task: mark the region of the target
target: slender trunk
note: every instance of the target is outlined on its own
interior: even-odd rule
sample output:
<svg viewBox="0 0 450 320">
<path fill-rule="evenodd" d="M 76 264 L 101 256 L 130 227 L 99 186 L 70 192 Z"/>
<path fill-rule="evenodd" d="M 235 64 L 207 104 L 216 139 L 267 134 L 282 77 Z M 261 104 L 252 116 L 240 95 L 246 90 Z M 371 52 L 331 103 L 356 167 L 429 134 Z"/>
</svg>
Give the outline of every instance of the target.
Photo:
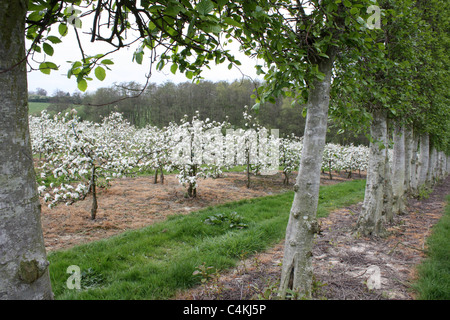
<svg viewBox="0 0 450 320">
<path fill-rule="evenodd" d="M 413 133 L 412 149 L 411 164 L 411 173 L 410 180 L 411 182 L 410 191 L 412 195 L 417 195 L 418 191 L 419 171 L 420 166 L 419 165 L 418 153 L 419 141 L 419 136 L 414 130 Z"/>
<path fill-rule="evenodd" d="M 388 151 L 386 151 L 385 158 L 385 167 L 383 191 L 383 203 L 382 218 L 382 222 L 391 223 L 393 222 L 394 214 L 394 197 L 392 179 L 391 180 L 392 174 L 392 170 Z M 384 229 L 381 230 L 380 236 L 384 231 Z M 388 142 L 386 139 L 386 143 Z"/>
<path fill-rule="evenodd" d="M 404 173 L 405 181 L 405 193 L 407 194 L 411 193 L 411 181 L 412 165 L 413 143 L 413 135 L 412 128 L 409 126 L 405 128 L 405 169 Z"/>
<path fill-rule="evenodd" d="M 427 134 L 422 134 L 420 137 L 420 153 L 419 157 L 420 167 L 420 172 L 418 184 L 418 187 L 428 187 L 429 181 L 428 182 L 429 160 L 429 135 Z"/>
<path fill-rule="evenodd" d="M 299 298 L 311 296 L 312 278 L 312 249 L 314 234 L 318 232 L 318 227 L 316 215 L 318 203 L 321 167 L 325 142 L 327 127 L 328 110 L 330 97 L 331 76 L 334 57 L 334 53 L 329 53 L 329 59 L 322 60 L 319 64 L 319 70 L 326 75 L 323 81 L 316 81 L 309 92 L 304 142 L 298 174 L 294 188 L 295 193 L 286 233 L 282 271 L 280 283 L 280 298 L 286 298 L 287 291 L 291 290 L 297 294 Z"/>
<path fill-rule="evenodd" d="M 248 149 L 246 149 L 246 161 L 247 169 L 246 167 L 247 175 L 247 188 L 250 188 L 250 150 Z"/>
<path fill-rule="evenodd" d="M 41 222 L 41 212 L 35 176 L 28 123 L 28 100 L 27 77 L 25 55 L 25 21 L 28 1 L 22 0 L 9 1 L 1 0 L 0 7 L 0 159 L 0 300 L 41 299 L 53 299 Z"/>
<path fill-rule="evenodd" d="M 437 152 L 435 148 L 433 146 L 430 150 L 429 167 L 427 180 L 431 186 L 435 184 L 436 180 L 436 176 L 437 158 Z"/>
<path fill-rule="evenodd" d="M 155 184 L 157 184 L 158 176 L 158 168 L 155 168 L 154 183 Z"/>
<path fill-rule="evenodd" d="M 331 159 L 329 162 L 329 179 L 332 180 L 332 174 L 331 163 Z"/>
<path fill-rule="evenodd" d="M 195 198 L 196 196 L 196 187 L 193 183 L 189 183 L 188 192 L 189 199 L 190 198 Z M 194 164 L 191 168 L 190 175 L 191 177 L 195 177 L 197 172 L 197 166 L 195 165 Z"/>
<path fill-rule="evenodd" d="M 96 189 L 96 177 L 95 173 L 96 169 L 95 164 L 92 169 L 91 179 L 90 184 L 93 200 L 92 199 L 91 214 L 91 219 L 94 220 L 96 219 L 96 215 L 98 207 Z"/>
<path fill-rule="evenodd" d="M 393 165 L 393 214 L 400 214 L 404 213 L 405 209 L 405 201 L 404 197 L 405 191 L 405 130 L 403 126 L 395 125 L 394 132 L 394 142 Z"/>
<path fill-rule="evenodd" d="M 385 183 L 387 143 L 387 134 L 386 113 L 381 111 L 375 111 L 373 114 L 373 120 L 371 126 L 371 134 L 372 140 L 370 144 L 369 166 L 368 166 L 365 192 L 365 196 L 361 212 L 357 222 L 357 228 L 358 232 L 364 235 L 380 235 L 384 230 L 382 215 L 383 215 L 384 187 Z"/>
<path fill-rule="evenodd" d="M 163 166 L 161 166 L 160 169 L 161 174 L 160 175 L 161 184 L 164 184 L 164 175 Z"/>
</svg>

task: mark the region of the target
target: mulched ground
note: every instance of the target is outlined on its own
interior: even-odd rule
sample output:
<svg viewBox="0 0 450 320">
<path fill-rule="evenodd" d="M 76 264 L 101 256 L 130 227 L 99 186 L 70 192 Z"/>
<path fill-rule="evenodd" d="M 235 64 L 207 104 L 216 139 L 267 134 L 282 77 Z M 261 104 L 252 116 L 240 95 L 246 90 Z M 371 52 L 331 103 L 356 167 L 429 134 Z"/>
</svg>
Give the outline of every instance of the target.
<svg viewBox="0 0 450 320">
<path fill-rule="evenodd" d="M 75 245 L 109 237 L 128 230 L 138 229 L 164 220 L 168 215 L 179 214 L 186 214 L 206 207 L 247 198 L 252 198 L 270 195 L 291 190 L 295 179 L 293 177 L 289 185 L 284 185 L 281 173 L 269 176 L 251 176 L 251 188 L 246 188 L 246 174 L 241 172 L 230 172 L 217 179 L 210 178 L 199 180 L 197 197 L 192 199 L 184 197 L 186 190 L 178 181 L 175 175 L 165 175 L 164 184 L 158 183 L 154 184 L 154 176 L 145 176 L 113 180 L 109 189 L 99 189 L 97 219 L 90 220 L 91 196 L 87 197 L 84 201 L 80 201 L 68 206 L 61 204 L 52 209 L 48 208 L 45 202 L 41 199 L 42 211 L 41 218 L 47 251 L 59 250 L 69 248 Z M 323 173 L 321 180 L 323 184 L 330 184 L 348 180 L 346 173 L 340 175 L 334 174 L 333 180 L 329 180 L 328 175 Z M 358 173 L 353 176 L 359 177 Z"/>
<path fill-rule="evenodd" d="M 388 229 L 390 236 L 383 238 L 374 238 L 356 237 L 353 232 L 361 205 L 355 205 L 335 211 L 321 221 L 323 232 L 316 239 L 313 255 L 314 271 L 314 298 L 332 300 L 414 300 L 414 293 L 410 286 L 415 277 L 416 267 L 425 256 L 426 249 L 426 238 L 430 235 L 431 229 L 441 217 L 446 204 L 445 198 L 450 192 L 450 176 L 436 186 L 428 198 L 422 200 L 408 199 L 407 214 L 395 217 L 394 223 Z M 210 281 L 189 291 L 180 293 L 176 299 L 197 300 L 213 299 L 217 300 L 268 299 L 274 298 L 280 276 L 283 253 L 283 242 L 270 250 L 243 260 L 237 268 L 211 277 Z M 378 278 L 380 287 L 369 289 L 368 285 Z"/>
</svg>

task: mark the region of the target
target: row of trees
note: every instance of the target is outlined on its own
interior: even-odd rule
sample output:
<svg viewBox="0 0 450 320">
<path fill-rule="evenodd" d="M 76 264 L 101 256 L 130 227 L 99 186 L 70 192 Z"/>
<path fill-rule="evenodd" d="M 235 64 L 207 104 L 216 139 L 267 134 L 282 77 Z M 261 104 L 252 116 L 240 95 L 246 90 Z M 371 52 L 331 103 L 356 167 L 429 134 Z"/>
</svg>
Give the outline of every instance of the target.
<svg viewBox="0 0 450 320">
<path fill-rule="evenodd" d="M 377 235 L 382 232 L 385 216 L 381 207 L 390 189 L 383 183 L 389 178 L 386 158 L 388 127 L 394 130 L 395 149 L 393 157 L 395 182 L 404 189 L 404 164 L 409 162 L 402 154 L 411 144 L 402 147 L 405 136 L 420 138 L 421 176 L 429 176 L 430 149 L 449 154 L 448 75 L 448 1 L 442 0 L 378 0 L 221 1 L 204 0 L 182 1 L 114 1 L 92 0 L 60 1 L 1 1 L 0 5 L 0 97 L 2 112 L 0 137 L 2 135 L 0 208 L 4 217 L 1 221 L 0 284 L 1 294 L 9 298 L 51 298 L 52 294 L 40 221 L 40 212 L 28 129 L 26 65 L 36 69 L 31 53 L 46 53 L 37 68 L 47 74 L 59 67 L 51 61 L 56 45 L 62 42 L 70 29 L 77 33 L 81 23 L 74 23 L 89 17 L 91 41 L 101 41 L 111 45 L 111 51 L 88 55 L 79 41 L 81 59 L 72 63 L 67 77 L 75 78 L 78 88 L 84 91 L 92 78 L 104 79 L 113 62 L 107 57 L 111 52 L 135 44 L 140 45 L 131 58 L 139 64 L 146 56 L 159 71 L 167 66 L 171 72 L 184 74 L 188 79 L 200 80 L 202 68 L 214 63 L 240 64 L 226 48 L 227 40 L 236 39 L 245 54 L 257 56 L 264 64 L 257 67 L 257 72 L 264 75 L 264 81 L 255 93 L 255 109 L 261 108 L 268 102 L 274 103 L 277 96 L 289 97 L 307 109 L 301 160 L 295 186 L 295 195 L 287 228 L 279 296 L 284 297 L 291 291 L 298 297 L 310 297 L 312 290 L 312 247 L 317 228 L 316 217 L 323 152 L 325 146 L 329 116 L 340 123 L 344 130 L 371 129 L 371 152 L 365 199 L 358 230 L 364 234 Z M 25 51 L 25 36 L 32 42 L 31 47 Z M 74 16 L 74 7 L 84 11 L 82 16 Z M 125 36 L 138 34 L 131 39 Z"/>
<path fill-rule="evenodd" d="M 95 220 L 97 208 L 97 197 L 96 188 L 108 185 L 110 180 L 127 175 L 132 176 L 139 172 L 155 172 L 155 184 L 159 172 L 163 183 L 164 172 L 177 172 L 178 181 L 186 187 L 188 197 L 195 197 L 197 193 L 198 179 L 221 176 L 223 170 L 238 166 L 243 166 L 248 176 L 247 187 L 250 187 L 250 174 L 276 174 L 281 170 L 284 176 L 284 183 L 288 183 L 292 171 L 296 171 L 300 162 L 303 145 L 301 139 L 293 135 L 287 138 L 281 138 L 256 122 L 248 112 L 244 112 L 245 128 L 233 129 L 230 123 L 199 119 L 199 112 L 191 120 L 186 116 L 177 124 L 173 122 L 161 129 L 155 126 L 140 128 L 133 126 L 119 113 L 113 113 L 98 123 L 81 120 L 75 112 L 51 116 L 44 110 L 40 117 L 30 116 L 30 128 L 33 154 L 39 158 L 36 168 L 38 176 L 40 194 L 51 208 L 61 202 L 68 204 L 84 199 L 88 193 L 92 194 L 91 218 Z M 368 148 L 364 146 L 343 146 L 335 144 L 326 144 L 322 170 L 337 171 L 365 171 L 368 164 Z"/>
</svg>

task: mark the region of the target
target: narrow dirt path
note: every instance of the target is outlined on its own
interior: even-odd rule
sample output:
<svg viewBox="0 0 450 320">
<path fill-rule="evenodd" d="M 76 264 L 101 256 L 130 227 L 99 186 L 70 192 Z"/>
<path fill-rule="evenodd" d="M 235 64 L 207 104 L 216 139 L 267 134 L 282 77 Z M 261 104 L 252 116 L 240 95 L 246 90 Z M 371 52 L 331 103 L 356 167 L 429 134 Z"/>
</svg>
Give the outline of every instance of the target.
<svg viewBox="0 0 450 320">
<path fill-rule="evenodd" d="M 386 238 L 375 238 L 355 237 L 353 232 L 361 205 L 355 205 L 334 211 L 326 218 L 321 219 L 322 233 L 317 237 L 313 252 L 314 260 L 314 295 L 316 299 L 341 300 L 414 300 L 414 293 L 410 288 L 410 283 L 415 277 L 416 267 L 425 256 L 426 246 L 426 239 L 430 234 L 432 228 L 442 216 L 446 203 L 445 198 L 450 192 L 450 175 L 436 186 L 428 198 L 423 200 L 409 199 L 406 214 L 395 217 L 395 222 L 387 228 L 391 235 Z M 179 294 L 176 299 L 219 299 L 223 300 L 258 299 L 267 299 L 273 297 L 277 288 L 281 270 L 280 266 L 283 254 L 283 242 L 270 250 L 246 259 L 236 268 L 212 279 L 207 284 Z M 370 290 L 367 284 L 373 284 Z"/>
</svg>

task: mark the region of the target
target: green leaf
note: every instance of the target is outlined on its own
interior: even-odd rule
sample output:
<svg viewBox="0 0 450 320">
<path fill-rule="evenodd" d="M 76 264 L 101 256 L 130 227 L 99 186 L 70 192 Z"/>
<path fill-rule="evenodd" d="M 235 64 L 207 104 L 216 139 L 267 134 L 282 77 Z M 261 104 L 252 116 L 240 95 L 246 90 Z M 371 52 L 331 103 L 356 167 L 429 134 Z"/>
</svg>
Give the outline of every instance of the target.
<svg viewBox="0 0 450 320">
<path fill-rule="evenodd" d="M 51 71 L 49 67 L 48 67 L 46 62 L 44 62 L 39 65 L 39 70 L 43 73 L 49 75 Z"/>
<path fill-rule="evenodd" d="M 307 109 L 305 106 L 302 111 L 302 114 L 303 118 L 306 118 L 307 114 Z"/>
<path fill-rule="evenodd" d="M 348 8 L 350 8 L 352 5 L 350 1 L 348 0 L 344 0 L 343 4 Z"/>
<path fill-rule="evenodd" d="M 260 108 L 260 103 L 257 103 L 253 105 L 252 110 L 254 110 L 258 111 Z"/>
<path fill-rule="evenodd" d="M 200 15 L 206 15 L 210 13 L 214 8 L 214 3 L 210 0 L 202 0 L 196 7 L 196 9 Z"/>
<path fill-rule="evenodd" d="M 52 70 L 58 70 L 58 68 L 56 64 L 51 62 L 46 62 L 48 68 L 50 68 Z"/>
<path fill-rule="evenodd" d="M 173 63 L 170 69 L 173 74 L 177 74 L 176 73 L 178 69 L 178 65 L 174 63 L 174 65 Z"/>
<path fill-rule="evenodd" d="M 46 54 L 50 56 L 53 56 L 54 52 L 54 50 L 52 46 L 47 43 L 43 43 L 43 49 Z"/>
<path fill-rule="evenodd" d="M 98 66 L 95 70 L 95 76 L 101 81 L 103 81 L 106 77 L 106 72 L 104 68 L 100 66 Z"/>
<path fill-rule="evenodd" d="M 351 15 L 352 14 L 358 14 L 359 13 L 359 9 L 354 7 L 350 10 Z"/>
<path fill-rule="evenodd" d="M 242 24 L 239 22 L 235 20 L 230 17 L 226 17 L 224 18 L 223 19 L 223 20 L 226 24 L 234 26 L 240 28 L 242 28 Z"/>
<path fill-rule="evenodd" d="M 48 40 L 54 44 L 60 43 L 62 42 L 58 37 L 54 36 L 48 36 L 47 39 Z"/>
<path fill-rule="evenodd" d="M 188 79 L 192 79 L 193 77 L 193 72 L 192 71 L 188 71 L 186 72 L 186 76 Z"/>
<path fill-rule="evenodd" d="M 134 55 L 134 59 L 138 64 L 142 64 L 143 58 L 143 53 L 142 51 L 138 51 L 137 52 L 136 51 Z"/>
<path fill-rule="evenodd" d="M 114 62 L 108 59 L 105 59 L 101 61 L 102 64 L 107 65 L 113 65 L 114 63 Z"/>
<path fill-rule="evenodd" d="M 47 74 L 47 75 L 51 73 L 51 70 L 58 70 L 58 69 L 57 65 L 51 62 L 44 62 L 39 65 L 39 69 L 42 73 Z"/>
<path fill-rule="evenodd" d="M 68 28 L 66 24 L 60 24 L 58 28 L 58 31 L 61 36 L 66 36 L 68 32 Z"/>
<path fill-rule="evenodd" d="M 88 84 L 87 86 L 87 81 L 84 79 L 82 79 L 78 81 L 78 85 L 77 85 L 79 90 L 83 92 L 86 91 Z"/>
</svg>

